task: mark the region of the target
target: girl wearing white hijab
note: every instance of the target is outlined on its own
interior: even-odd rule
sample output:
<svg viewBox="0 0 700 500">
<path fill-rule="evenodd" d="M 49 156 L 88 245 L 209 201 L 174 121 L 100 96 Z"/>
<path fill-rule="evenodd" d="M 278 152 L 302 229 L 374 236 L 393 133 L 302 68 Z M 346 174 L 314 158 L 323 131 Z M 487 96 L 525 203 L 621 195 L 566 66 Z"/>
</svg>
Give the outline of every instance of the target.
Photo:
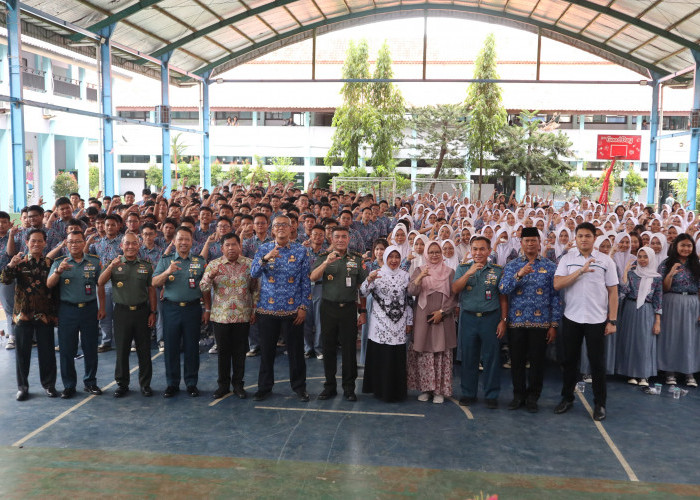
<svg viewBox="0 0 700 500">
<path fill-rule="evenodd" d="M 663 262 L 667 257 L 668 245 L 666 236 L 662 233 L 653 233 L 650 238 L 649 245 L 655 252 L 659 263 Z"/>
<path fill-rule="evenodd" d="M 451 239 L 454 231 L 453 230 L 448 224 L 443 224 L 439 229 L 437 235 L 437 240 L 439 241 L 443 241 Z"/>
<path fill-rule="evenodd" d="M 410 261 L 410 266 L 408 270 L 410 276 L 419 267 L 423 266 L 426 260 L 427 255 L 425 254 L 429 241 L 425 235 L 420 235 L 415 238 L 412 251 L 406 259 Z M 406 270 L 404 265 L 404 270 Z"/>
<path fill-rule="evenodd" d="M 629 234 L 622 232 L 616 234 L 611 256 L 616 265 L 619 279 L 622 280 L 627 264 L 634 259 L 630 252 L 631 240 Z"/>
<path fill-rule="evenodd" d="M 446 240 L 440 243 L 441 249 L 442 249 L 445 263 L 450 269 L 455 270 L 459 264 L 459 259 L 456 253 L 455 246 L 454 242 L 450 240 Z"/>
<path fill-rule="evenodd" d="M 492 252 L 492 256 L 496 257 L 494 263 L 500 266 L 504 266 L 511 260 L 517 257 L 517 251 L 513 246 L 513 241 L 514 235 L 509 235 L 508 230 L 504 228 L 497 232 L 495 238 L 495 247 Z"/>
<path fill-rule="evenodd" d="M 397 247 L 402 259 L 406 258 L 410 250 L 410 246 L 408 242 L 407 231 L 403 224 L 397 224 L 392 232 L 391 237 L 391 244 Z"/>
</svg>

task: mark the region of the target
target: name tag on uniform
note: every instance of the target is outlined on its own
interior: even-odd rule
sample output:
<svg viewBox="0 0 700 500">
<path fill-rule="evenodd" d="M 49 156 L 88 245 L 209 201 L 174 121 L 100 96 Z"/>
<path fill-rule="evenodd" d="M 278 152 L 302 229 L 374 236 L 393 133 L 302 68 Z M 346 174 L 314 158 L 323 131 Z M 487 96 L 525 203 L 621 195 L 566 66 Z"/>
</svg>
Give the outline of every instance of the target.
<svg viewBox="0 0 700 500">
<path fill-rule="evenodd" d="M 189 278 L 188 280 L 189 288 L 191 289 L 195 289 L 196 287 L 196 283 L 194 278 Z"/>
<path fill-rule="evenodd" d="M 354 261 L 347 261 L 346 265 L 347 269 L 355 269 L 358 267 L 356 262 Z"/>
<path fill-rule="evenodd" d="M 352 279 L 349 275 L 347 278 L 346 276 L 346 287 L 351 287 L 352 285 Z"/>
<path fill-rule="evenodd" d="M 492 298 L 492 294 L 491 290 L 486 290 L 485 293 L 485 299 L 487 300 L 491 300 Z"/>
<path fill-rule="evenodd" d="M 195 263 L 191 264 L 190 265 L 190 269 L 201 269 L 201 264 Z"/>
<path fill-rule="evenodd" d="M 137 268 L 137 273 L 147 274 L 148 273 L 148 269 L 144 268 Z"/>
<path fill-rule="evenodd" d="M 85 295 L 92 295 L 92 284 L 86 283 L 85 286 Z"/>
</svg>

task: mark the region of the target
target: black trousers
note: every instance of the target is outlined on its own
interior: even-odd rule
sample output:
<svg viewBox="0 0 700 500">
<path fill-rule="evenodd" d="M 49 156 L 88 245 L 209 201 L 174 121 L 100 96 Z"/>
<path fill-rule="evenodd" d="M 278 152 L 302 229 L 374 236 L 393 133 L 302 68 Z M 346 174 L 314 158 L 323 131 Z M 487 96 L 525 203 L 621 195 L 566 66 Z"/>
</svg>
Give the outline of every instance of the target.
<svg viewBox="0 0 700 500">
<path fill-rule="evenodd" d="M 289 366 L 289 374 L 290 384 L 294 392 L 306 391 L 306 366 L 304 357 L 303 330 L 303 323 L 299 325 L 292 324 L 296 316 L 278 316 L 256 313 L 256 320 L 258 324 L 260 339 L 260 365 L 258 381 L 258 391 L 265 392 L 271 391 L 274 384 L 274 363 L 277 347 L 277 342 L 283 332 L 287 334 L 287 347 Z"/>
<path fill-rule="evenodd" d="M 324 388 L 332 390 L 336 389 L 337 355 L 336 349 L 339 342 L 341 346 L 342 362 L 342 386 L 344 392 L 354 392 L 357 375 L 357 349 L 356 345 L 357 335 L 357 308 L 355 304 L 345 304 L 343 308 L 339 303 L 323 300 L 320 305 L 321 335 L 325 379 Z"/>
<path fill-rule="evenodd" d="M 605 406 L 607 393 L 606 384 L 605 355 L 605 347 L 604 332 L 606 323 L 594 324 L 575 323 L 564 316 L 563 320 L 562 339 L 564 356 L 563 365 L 563 376 L 562 397 L 569 401 L 574 401 L 574 389 L 579 377 L 579 367 L 582 342 L 585 338 L 592 379 L 592 386 L 595 404 Z"/>
<path fill-rule="evenodd" d="M 115 304 L 113 312 L 114 337 L 116 350 L 115 380 L 119 386 L 128 387 L 130 382 L 129 363 L 129 357 L 132 340 L 135 342 L 139 368 L 139 383 L 141 387 L 150 386 L 152 375 L 152 363 L 150 353 L 151 340 L 148 325 L 149 308 L 147 304 L 141 306 L 137 309 L 132 311 L 129 307 L 121 304 Z"/>
<path fill-rule="evenodd" d="M 250 323 L 219 323 L 213 322 L 213 330 L 218 348 L 218 388 L 227 390 L 231 384 L 235 388 L 243 388 L 244 384 L 243 377 L 244 376 L 246 353 L 248 349 L 248 338 Z"/>
<path fill-rule="evenodd" d="M 16 371 L 18 390 L 27 391 L 29 386 L 28 379 L 29 373 L 33 338 L 36 333 L 40 380 L 42 386 L 46 389 L 55 387 L 57 372 L 56 358 L 54 346 L 54 328 L 52 324 L 45 324 L 40 321 L 20 321 L 15 324 Z"/>
<path fill-rule="evenodd" d="M 509 328 L 508 332 L 511 361 L 511 374 L 513 386 L 513 394 L 515 399 L 525 399 L 536 402 L 539 398 L 542 391 L 545 355 L 547 344 L 546 338 L 547 328 L 519 328 Z M 529 375 L 526 369 L 526 364 L 529 359 L 530 363 Z"/>
</svg>

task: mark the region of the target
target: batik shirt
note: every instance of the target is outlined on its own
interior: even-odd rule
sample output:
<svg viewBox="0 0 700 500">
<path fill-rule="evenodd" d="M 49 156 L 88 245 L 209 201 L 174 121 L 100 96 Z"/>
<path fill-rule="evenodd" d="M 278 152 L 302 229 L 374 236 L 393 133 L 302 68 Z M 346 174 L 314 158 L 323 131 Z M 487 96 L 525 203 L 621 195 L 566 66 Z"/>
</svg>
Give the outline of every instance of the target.
<svg viewBox="0 0 700 500">
<path fill-rule="evenodd" d="M 6 267 L 0 276 L 0 281 L 5 284 L 10 284 L 16 281 L 13 317 L 15 322 L 20 320 L 35 321 L 40 321 L 46 324 L 54 323 L 56 318 L 56 296 L 54 290 L 47 287 L 46 283 L 52 263 L 51 259 L 45 257 L 37 260 L 30 256 L 28 261 L 23 261 L 13 268 Z"/>
<path fill-rule="evenodd" d="M 272 259 L 266 263 L 261 259 L 275 247 L 275 241 L 261 245 L 255 255 L 252 263 L 251 276 L 260 279 L 260 297 L 256 309 L 258 313 L 280 316 L 290 316 L 296 314 L 297 309 L 302 306 L 307 308 L 311 306 L 311 287 L 309 278 L 311 267 L 307 248 L 297 243 L 289 243 L 285 246 L 278 249 L 279 257 Z"/>
<path fill-rule="evenodd" d="M 120 234 L 111 239 L 107 238 L 106 236 L 101 238 L 89 246 L 89 253 L 97 255 L 100 259 L 100 263 L 104 269 L 117 257 L 123 254 L 120 246 L 123 236 Z"/>
<path fill-rule="evenodd" d="M 667 292 L 680 293 L 697 294 L 700 287 L 700 283 L 693 276 L 686 263 L 681 265 L 679 271 L 672 279 L 671 289 Z M 666 265 L 669 259 L 667 259 L 659 266 L 658 271 L 663 280 L 666 275 Z"/>
<path fill-rule="evenodd" d="M 632 265 L 627 274 L 628 279 L 626 284 L 621 281 L 619 285 L 619 297 L 621 302 L 626 299 L 636 301 L 639 293 L 639 286 L 641 279 L 634 271 L 637 265 Z M 653 278 L 651 289 L 644 301 L 651 304 L 655 314 L 662 314 L 663 279 L 660 275 L 660 277 Z"/>
<path fill-rule="evenodd" d="M 246 323 L 251 321 L 256 303 L 258 299 L 259 291 L 256 280 L 251 284 L 251 266 L 252 260 L 241 255 L 235 262 L 230 261 L 224 256 L 211 261 L 206 267 L 204 274 L 200 283 L 200 288 L 203 293 L 208 293 L 213 287 L 214 291 L 210 318 L 213 322 L 226 324 L 233 323 Z"/>
<path fill-rule="evenodd" d="M 554 290 L 553 283 L 554 276 L 557 266 L 548 259 L 538 256 L 533 263 L 533 272 L 521 278 L 516 278 L 516 274 L 529 262 L 525 256 L 521 256 L 507 264 L 504 268 L 499 287 L 501 293 L 509 296 L 508 326 L 515 328 L 541 328 L 558 327 L 562 313 L 560 297 L 558 291 Z"/>
<path fill-rule="evenodd" d="M 373 223 L 364 224 L 359 221 L 354 221 L 352 227 L 357 233 L 362 244 L 362 249 L 361 253 L 371 250 L 374 241 L 379 238 L 379 228 Z"/>
<path fill-rule="evenodd" d="M 260 240 L 256 233 L 250 238 L 246 238 L 242 240 L 242 255 L 248 258 L 252 259 L 260 246 L 265 243 L 272 241 L 272 239 L 268 235 L 264 240 Z"/>
</svg>

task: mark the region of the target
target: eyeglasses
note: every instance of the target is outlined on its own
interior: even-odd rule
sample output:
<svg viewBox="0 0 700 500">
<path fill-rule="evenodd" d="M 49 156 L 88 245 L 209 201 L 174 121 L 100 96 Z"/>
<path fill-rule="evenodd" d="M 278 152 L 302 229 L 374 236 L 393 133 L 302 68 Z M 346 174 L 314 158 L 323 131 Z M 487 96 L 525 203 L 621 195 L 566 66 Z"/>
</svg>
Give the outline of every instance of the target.
<svg viewBox="0 0 700 500">
<path fill-rule="evenodd" d="M 66 240 L 66 244 L 68 245 L 72 245 L 83 244 L 86 242 L 83 240 Z"/>
<path fill-rule="evenodd" d="M 291 227 L 291 224 L 287 223 L 276 223 L 278 224 L 273 224 L 273 227 L 276 228 L 280 228 Z"/>
<path fill-rule="evenodd" d="M 431 255 L 440 255 L 443 253 L 440 251 L 429 251 L 428 254 Z"/>
</svg>

